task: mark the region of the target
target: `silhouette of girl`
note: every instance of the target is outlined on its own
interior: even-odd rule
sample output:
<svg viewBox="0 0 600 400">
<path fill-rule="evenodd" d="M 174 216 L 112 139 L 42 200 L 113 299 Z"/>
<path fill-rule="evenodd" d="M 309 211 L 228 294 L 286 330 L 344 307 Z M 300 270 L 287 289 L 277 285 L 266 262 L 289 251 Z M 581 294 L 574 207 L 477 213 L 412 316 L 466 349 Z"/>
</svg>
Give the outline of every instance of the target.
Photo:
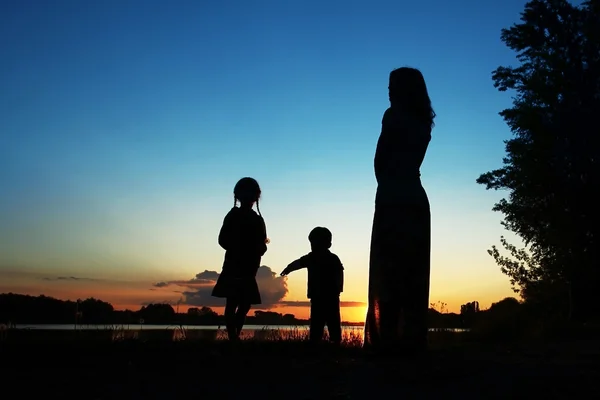
<svg viewBox="0 0 600 400">
<path fill-rule="evenodd" d="M 260 265 L 261 258 L 267 250 L 266 226 L 259 209 L 259 201 L 261 190 L 256 180 L 248 176 L 238 181 L 234 188 L 234 206 L 225 217 L 218 239 L 220 246 L 226 250 L 222 271 L 213 290 L 212 295 L 221 298 L 226 298 L 225 315 L 227 332 L 230 340 L 238 339 L 248 313 L 252 304 L 261 304 L 261 298 L 256 279 L 256 275 Z M 258 215 L 252 208 L 256 202 Z M 239 200 L 240 206 L 236 207 Z"/>
<path fill-rule="evenodd" d="M 425 350 L 427 345 L 427 316 L 429 304 L 430 260 L 430 207 L 428 198 L 420 179 L 420 168 L 430 141 L 435 116 L 423 76 L 418 70 L 406 67 L 393 70 L 389 77 L 389 98 L 391 105 L 384 113 L 381 132 L 378 142 L 374 161 L 375 173 L 378 184 L 370 250 L 368 309 L 365 327 L 365 346 L 380 350 Z"/>
</svg>

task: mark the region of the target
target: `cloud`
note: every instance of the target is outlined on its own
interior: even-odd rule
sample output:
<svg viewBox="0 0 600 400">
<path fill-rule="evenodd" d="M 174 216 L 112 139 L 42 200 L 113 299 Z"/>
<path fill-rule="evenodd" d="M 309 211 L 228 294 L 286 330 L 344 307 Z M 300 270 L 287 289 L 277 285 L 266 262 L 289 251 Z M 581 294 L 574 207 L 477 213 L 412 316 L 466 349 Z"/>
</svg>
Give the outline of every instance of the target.
<svg viewBox="0 0 600 400">
<path fill-rule="evenodd" d="M 219 272 L 204 270 L 206 271 L 197 274 L 196 277 L 190 280 L 184 280 L 164 281 L 153 284 L 154 287 L 159 288 L 163 288 L 169 286 L 178 286 L 188 288 L 196 288 L 203 287 L 207 285 L 214 285 L 219 276 Z"/>
<path fill-rule="evenodd" d="M 171 290 L 175 293 L 180 293 L 184 296 L 182 304 L 196 306 L 219 307 L 225 305 L 225 299 L 216 298 L 211 295 L 214 286 L 220 274 L 215 271 L 206 270 L 197 274 L 193 279 L 187 280 L 178 280 L 154 283 L 152 291 L 171 286 L 177 286 L 183 288 L 183 290 Z M 269 309 L 279 307 L 310 307 L 310 301 L 283 301 L 288 293 L 287 282 L 287 278 L 280 277 L 267 266 L 260 266 L 256 277 L 259 288 L 261 294 L 262 304 L 252 307 L 256 309 Z M 364 307 L 367 303 L 354 301 L 340 301 L 340 307 Z"/>
<path fill-rule="evenodd" d="M 217 298 L 211 295 L 214 286 L 220 274 L 215 271 L 206 270 L 198 274 L 192 280 L 180 280 L 164 282 L 159 282 L 152 285 L 156 288 L 163 288 L 169 286 L 178 286 L 184 288 L 182 292 L 184 299 L 183 304 L 196 306 L 219 307 L 225 305 L 225 299 Z M 287 279 L 279 276 L 267 266 L 261 266 L 258 270 L 256 278 L 259 289 L 261 294 L 262 304 L 253 306 L 256 309 L 269 309 L 275 307 L 284 299 L 288 292 L 287 283 Z"/>
<path fill-rule="evenodd" d="M 85 278 L 70 276 L 67 277 L 61 276 L 57 277 L 46 277 L 42 278 L 42 280 L 49 281 L 92 281 L 97 282 L 101 281 L 100 279 L 90 278 Z"/>
</svg>

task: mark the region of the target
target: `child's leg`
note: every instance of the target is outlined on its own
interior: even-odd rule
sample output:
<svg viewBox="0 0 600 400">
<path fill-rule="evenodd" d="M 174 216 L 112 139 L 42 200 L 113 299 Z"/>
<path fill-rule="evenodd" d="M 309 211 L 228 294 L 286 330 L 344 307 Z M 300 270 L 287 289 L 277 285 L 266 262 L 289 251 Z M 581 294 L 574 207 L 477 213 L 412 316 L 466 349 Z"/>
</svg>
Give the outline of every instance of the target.
<svg viewBox="0 0 600 400">
<path fill-rule="evenodd" d="M 239 304 L 235 315 L 236 331 L 239 338 L 242 329 L 245 322 L 245 319 L 251 307 L 251 303 L 245 303 L 245 302 Z"/>
<path fill-rule="evenodd" d="M 231 298 L 227 298 L 226 301 L 225 312 L 224 310 L 226 326 L 229 340 L 236 340 L 238 337 L 236 326 L 236 310 L 238 307 L 238 303 L 236 299 Z"/>
<path fill-rule="evenodd" d="M 328 301 L 328 311 L 326 320 L 329 334 L 330 341 L 336 344 L 340 344 L 342 340 L 341 316 L 340 309 L 340 303 L 339 298 L 335 298 Z"/>
<path fill-rule="evenodd" d="M 315 342 L 319 342 L 322 340 L 324 331 L 325 323 L 325 311 L 323 306 L 323 302 L 318 300 L 311 300 L 310 323 L 310 328 L 309 335 L 310 341 Z"/>
</svg>

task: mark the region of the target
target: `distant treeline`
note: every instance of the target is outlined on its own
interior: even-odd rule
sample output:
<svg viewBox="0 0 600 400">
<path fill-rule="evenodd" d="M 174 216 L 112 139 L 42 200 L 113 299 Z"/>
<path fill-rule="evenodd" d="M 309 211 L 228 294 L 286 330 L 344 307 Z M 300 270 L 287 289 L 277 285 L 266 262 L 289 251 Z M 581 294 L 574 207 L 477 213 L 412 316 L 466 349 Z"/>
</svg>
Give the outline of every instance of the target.
<svg viewBox="0 0 600 400">
<path fill-rule="evenodd" d="M 0 295 L 0 323 L 23 324 L 136 324 L 179 325 L 224 325 L 223 317 L 209 307 L 189 308 L 186 313 L 177 313 L 171 305 L 162 303 L 145 305 L 136 311 L 124 310 L 115 310 L 112 304 L 95 298 L 74 301 L 57 299 L 46 296 L 34 296 L 9 293 Z M 516 299 L 509 298 L 495 304 L 488 310 L 481 311 L 477 302 L 468 303 L 462 306 L 460 314 L 445 312 L 443 302 L 439 308 L 434 303 L 429 311 L 429 327 L 434 328 L 469 328 L 492 309 L 517 307 L 521 304 Z M 299 319 L 292 314 L 285 314 L 269 311 L 254 311 L 254 315 L 247 318 L 247 324 L 258 325 L 302 325 L 307 324 L 309 320 Z M 345 322 L 346 325 L 362 325 L 362 322 Z"/>
<path fill-rule="evenodd" d="M 143 306 L 138 311 L 126 310 L 115 310 L 112 304 L 95 298 L 74 301 L 68 300 L 61 300 L 46 296 L 34 296 L 9 293 L 0 295 L 0 323 L 23 324 L 152 324 L 161 325 L 165 324 L 202 325 L 224 325 L 224 318 L 209 307 L 191 308 L 185 313 L 177 313 L 170 304 L 160 303 Z M 247 324 L 282 325 L 293 325 L 306 324 L 306 320 L 295 319 L 295 315 L 264 311 L 255 311 L 254 315 L 247 318 Z"/>
</svg>

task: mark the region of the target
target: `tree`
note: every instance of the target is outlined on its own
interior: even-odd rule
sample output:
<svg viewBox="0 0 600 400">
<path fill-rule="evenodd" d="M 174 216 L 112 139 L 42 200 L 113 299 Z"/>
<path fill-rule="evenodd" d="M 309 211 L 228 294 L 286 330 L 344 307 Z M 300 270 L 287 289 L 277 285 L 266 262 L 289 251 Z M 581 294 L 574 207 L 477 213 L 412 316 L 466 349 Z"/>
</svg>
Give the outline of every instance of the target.
<svg viewBox="0 0 600 400">
<path fill-rule="evenodd" d="M 82 316 L 81 321 L 83 323 L 109 323 L 113 315 L 114 310 L 113 306 L 109 303 L 93 298 L 89 298 L 80 302 L 78 307 L 77 307 Z"/>
<path fill-rule="evenodd" d="M 190 307 L 187 312 L 188 315 L 193 316 L 199 316 L 200 314 L 200 309 L 196 307 Z"/>
<path fill-rule="evenodd" d="M 156 303 L 143 306 L 138 312 L 140 317 L 147 323 L 172 323 L 176 314 L 174 309 L 170 304 L 162 303 Z"/>
<path fill-rule="evenodd" d="M 501 256 L 495 245 L 488 251 L 511 281 L 515 290 L 527 301 L 553 302 L 567 310 L 570 317 L 581 320 L 598 310 L 590 308 L 592 291 L 600 283 L 598 271 L 598 205 L 599 165 L 598 130 L 595 119 L 600 111 L 600 0 L 590 0 L 577 7 L 564 0 L 533 0 L 526 4 L 520 23 L 502 31 L 501 38 L 506 45 L 517 53 L 520 67 L 499 67 L 493 73 L 494 86 L 501 91 L 516 90 L 513 106 L 500 113 L 515 136 L 505 142 L 507 155 L 503 160 L 504 167 L 481 175 L 476 181 L 489 189 L 508 189 L 510 198 L 500 200 L 492 209 L 504 215 L 503 226 L 524 240 L 525 248 L 519 250 L 501 237 L 502 246 L 511 253 L 510 257 Z"/>
<path fill-rule="evenodd" d="M 210 308 L 204 306 L 200 308 L 194 307 L 189 308 L 187 313 L 192 316 L 203 317 L 208 316 L 213 317 L 218 316 L 218 314 Z"/>
<path fill-rule="evenodd" d="M 217 316 L 218 314 L 213 310 L 209 307 L 203 306 L 199 311 L 199 315 L 204 316 Z"/>
<path fill-rule="evenodd" d="M 460 311 L 461 315 L 466 315 L 476 313 L 480 311 L 479 304 L 477 301 L 473 301 L 462 305 Z"/>
<path fill-rule="evenodd" d="M 461 305 L 460 311 L 460 315 L 463 326 L 469 327 L 472 325 L 477 313 L 481 312 L 480 311 L 479 305 L 478 301 L 474 301 Z"/>
</svg>

